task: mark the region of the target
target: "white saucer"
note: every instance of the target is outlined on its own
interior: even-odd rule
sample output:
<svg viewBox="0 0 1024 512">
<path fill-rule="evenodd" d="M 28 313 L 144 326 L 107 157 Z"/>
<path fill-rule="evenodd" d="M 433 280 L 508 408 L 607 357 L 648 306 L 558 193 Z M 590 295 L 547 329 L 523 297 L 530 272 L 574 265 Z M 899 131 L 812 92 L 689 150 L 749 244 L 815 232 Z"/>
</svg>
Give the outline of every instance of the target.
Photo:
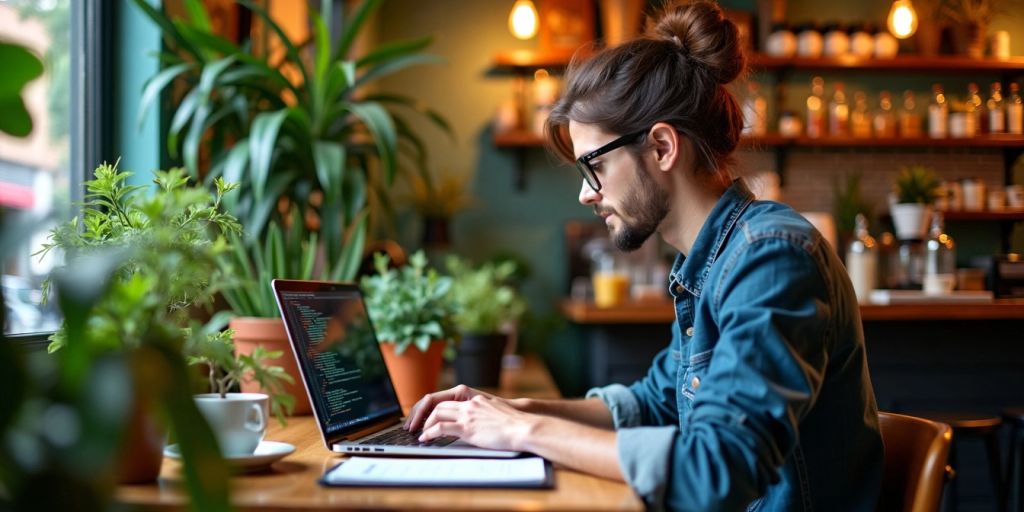
<svg viewBox="0 0 1024 512">
<path fill-rule="evenodd" d="M 295 451 L 295 447 L 289 443 L 269 441 L 262 441 L 252 455 L 225 457 L 225 460 L 230 468 L 243 472 L 260 470 L 268 467 L 272 464 Z M 181 455 L 178 444 L 172 444 L 165 447 L 163 454 L 167 457 L 181 460 Z"/>
</svg>

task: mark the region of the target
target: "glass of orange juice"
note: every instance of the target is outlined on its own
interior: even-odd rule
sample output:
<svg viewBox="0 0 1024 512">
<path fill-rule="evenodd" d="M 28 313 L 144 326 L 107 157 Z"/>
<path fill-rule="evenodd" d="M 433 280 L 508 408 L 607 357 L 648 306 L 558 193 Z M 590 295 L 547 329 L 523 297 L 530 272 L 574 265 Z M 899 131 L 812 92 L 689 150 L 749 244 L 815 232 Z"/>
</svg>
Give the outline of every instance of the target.
<svg viewBox="0 0 1024 512">
<path fill-rule="evenodd" d="M 610 271 L 601 271 L 595 272 L 592 276 L 595 305 L 603 308 L 616 306 L 626 302 L 630 294 L 630 282 L 628 274 L 623 271 L 612 270 Z"/>
</svg>

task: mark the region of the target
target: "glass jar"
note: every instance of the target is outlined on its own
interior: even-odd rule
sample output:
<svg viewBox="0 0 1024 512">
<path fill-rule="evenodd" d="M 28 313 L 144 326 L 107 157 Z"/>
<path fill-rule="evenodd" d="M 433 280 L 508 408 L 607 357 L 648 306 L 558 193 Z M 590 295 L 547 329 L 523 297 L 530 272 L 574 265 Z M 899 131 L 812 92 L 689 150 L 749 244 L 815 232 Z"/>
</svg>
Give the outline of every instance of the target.
<svg viewBox="0 0 1024 512">
<path fill-rule="evenodd" d="M 796 54 L 797 48 L 797 37 L 787 23 L 777 23 L 772 26 L 772 31 L 768 37 L 766 43 L 766 53 L 774 57 L 791 58 Z"/>
<path fill-rule="evenodd" d="M 896 57 L 898 50 L 898 40 L 888 32 L 884 30 L 879 30 L 874 37 L 874 54 L 876 58 L 883 59 L 890 59 Z"/>
<path fill-rule="evenodd" d="M 800 57 L 811 58 L 819 58 L 822 56 L 824 43 L 822 33 L 814 23 L 802 25 L 797 35 L 797 53 Z"/>
<path fill-rule="evenodd" d="M 870 58 L 874 52 L 874 36 L 870 31 L 867 24 L 861 24 L 856 26 L 851 30 L 850 41 L 850 53 L 855 56 L 861 58 Z"/>
<path fill-rule="evenodd" d="M 847 248 L 846 257 L 846 267 L 857 298 L 859 303 L 868 303 L 878 277 L 877 273 L 878 265 L 878 249 L 875 240 L 869 235 L 867 219 L 863 214 L 857 214 L 855 231 L 854 236 Z"/>
<path fill-rule="evenodd" d="M 837 57 L 842 56 L 848 53 L 850 48 L 850 36 L 842 25 L 841 23 L 830 23 L 825 27 L 823 37 L 823 53 L 825 57 Z"/>
<path fill-rule="evenodd" d="M 924 269 L 923 278 L 923 292 L 930 295 L 951 293 L 955 287 L 956 277 L 956 262 L 955 245 L 952 238 L 944 233 L 943 216 L 941 212 L 936 212 L 933 216 L 928 240 L 925 245 Z"/>
</svg>

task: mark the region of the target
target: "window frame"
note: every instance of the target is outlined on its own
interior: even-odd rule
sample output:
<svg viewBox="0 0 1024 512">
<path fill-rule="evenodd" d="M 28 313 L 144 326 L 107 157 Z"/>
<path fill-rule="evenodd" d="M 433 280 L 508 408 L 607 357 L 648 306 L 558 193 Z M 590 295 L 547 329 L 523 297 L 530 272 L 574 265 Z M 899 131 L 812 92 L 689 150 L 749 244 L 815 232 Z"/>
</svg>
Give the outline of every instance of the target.
<svg viewBox="0 0 1024 512">
<path fill-rule="evenodd" d="M 115 2 L 72 0 L 70 4 L 71 14 L 69 44 L 71 55 L 70 91 L 73 97 L 82 101 L 71 101 L 70 124 L 69 191 L 74 210 L 84 199 L 84 183 L 90 170 L 113 155 L 113 117 L 114 97 L 112 93 L 114 10 Z M 45 349 L 52 331 L 18 334 L 4 334 L 9 342 L 17 343 L 29 351 Z"/>
</svg>

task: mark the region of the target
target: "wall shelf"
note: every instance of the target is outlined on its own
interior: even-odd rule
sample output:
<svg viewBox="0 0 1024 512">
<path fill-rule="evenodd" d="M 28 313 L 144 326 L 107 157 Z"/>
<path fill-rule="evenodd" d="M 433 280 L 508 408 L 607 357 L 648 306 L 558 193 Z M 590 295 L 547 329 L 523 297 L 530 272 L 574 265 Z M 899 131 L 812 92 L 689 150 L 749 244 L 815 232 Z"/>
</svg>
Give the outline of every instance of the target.
<svg viewBox="0 0 1024 512">
<path fill-rule="evenodd" d="M 500 148 L 519 148 L 544 147 L 545 143 L 543 138 L 530 131 L 509 131 L 511 132 L 494 133 L 492 140 L 494 146 Z"/>
<path fill-rule="evenodd" d="M 1024 221 L 1024 209 L 1013 209 L 1015 210 L 995 211 L 942 211 L 943 216 L 946 221 L 990 221 L 1013 222 Z"/>
<path fill-rule="evenodd" d="M 849 55 L 835 58 L 781 58 L 757 53 L 749 56 L 748 66 L 755 70 L 781 70 L 790 69 L 827 71 L 846 70 L 865 70 L 878 71 L 963 73 L 992 72 L 997 73 L 1024 72 L 1024 57 L 1013 57 L 1007 60 L 983 59 L 975 59 L 963 56 L 938 56 L 930 57 L 911 55 L 885 59 L 862 58 Z"/>
<path fill-rule="evenodd" d="M 926 137 L 906 138 L 879 138 L 827 137 L 813 138 L 804 136 L 796 137 L 785 137 L 778 134 L 770 134 L 760 137 L 745 137 L 741 139 L 741 145 L 749 148 L 787 146 L 814 147 L 897 147 L 906 148 L 910 147 L 1001 148 L 1024 148 L 1024 135 L 985 135 L 969 138 L 930 138 Z"/>
</svg>

